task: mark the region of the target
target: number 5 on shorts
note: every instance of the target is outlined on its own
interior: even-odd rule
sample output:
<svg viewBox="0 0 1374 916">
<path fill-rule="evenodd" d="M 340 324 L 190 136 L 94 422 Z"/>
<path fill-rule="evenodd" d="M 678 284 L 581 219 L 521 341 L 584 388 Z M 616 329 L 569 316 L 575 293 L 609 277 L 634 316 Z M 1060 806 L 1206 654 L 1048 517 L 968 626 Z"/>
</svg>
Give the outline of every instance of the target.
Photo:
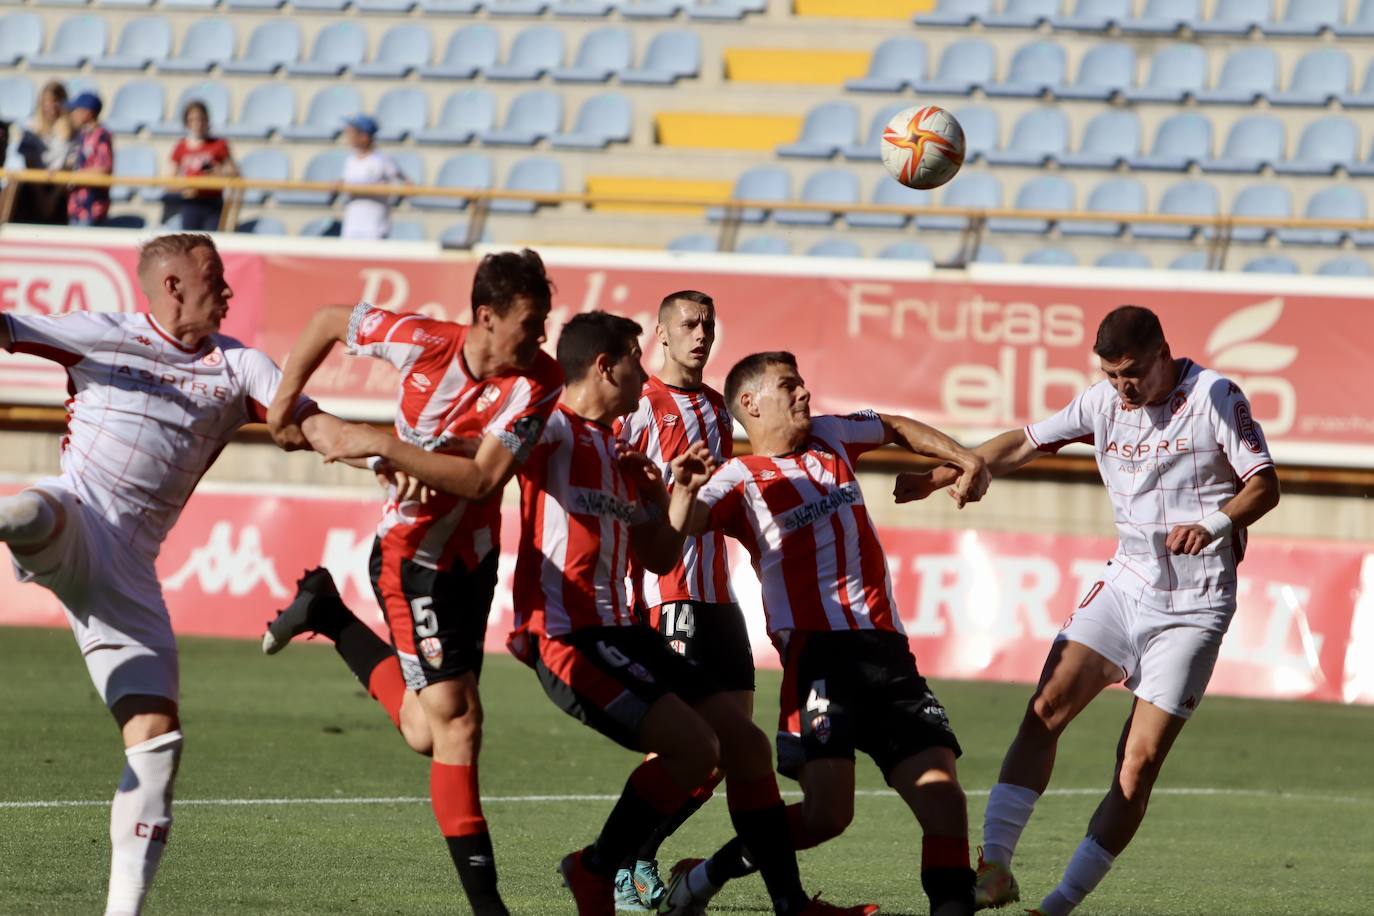
<svg viewBox="0 0 1374 916">
<path fill-rule="evenodd" d="M 433 600 L 432 596 L 422 596 L 411 600 L 410 607 L 415 626 L 415 634 L 421 638 L 434 636 L 438 630 L 437 616 L 432 608 Z"/>
</svg>

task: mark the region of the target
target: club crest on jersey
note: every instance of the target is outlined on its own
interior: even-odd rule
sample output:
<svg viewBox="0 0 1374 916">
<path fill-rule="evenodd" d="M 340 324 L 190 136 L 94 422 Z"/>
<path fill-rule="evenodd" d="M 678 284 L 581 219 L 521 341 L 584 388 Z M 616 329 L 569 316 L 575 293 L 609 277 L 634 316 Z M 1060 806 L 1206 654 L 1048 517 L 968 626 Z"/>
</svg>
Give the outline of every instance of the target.
<svg viewBox="0 0 1374 916">
<path fill-rule="evenodd" d="M 134 335 L 133 340 L 138 343 L 149 347 L 153 346 L 153 341 L 145 335 Z"/>
<path fill-rule="evenodd" d="M 812 731 L 816 739 L 823 744 L 827 743 L 831 736 L 832 731 L 831 718 L 827 715 L 819 715 L 813 720 L 812 727 Z"/>
<path fill-rule="evenodd" d="M 500 390 L 498 386 L 492 385 L 486 385 L 477 397 L 476 404 L 477 410 L 482 411 L 487 409 L 495 403 L 500 394 Z"/>
<path fill-rule="evenodd" d="M 201 361 L 203 365 L 213 368 L 221 366 L 224 362 L 224 357 L 222 351 L 216 348 L 204 356 Z"/>
<path fill-rule="evenodd" d="M 362 321 L 359 326 L 359 336 L 367 336 L 372 334 L 381 325 L 385 318 L 385 313 L 374 308 Z"/>
<path fill-rule="evenodd" d="M 431 636 L 421 640 L 418 647 L 426 663 L 432 668 L 438 669 L 443 661 L 444 654 L 442 645 L 439 639 Z"/>
<path fill-rule="evenodd" d="M 1171 414 L 1176 415 L 1181 412 L 1186 405 L 1187 401 L 1187 397 L 1184 392 L 1180 391 L 1175 393 L 1170 403 L 1170 408 Z"/>
</svg>

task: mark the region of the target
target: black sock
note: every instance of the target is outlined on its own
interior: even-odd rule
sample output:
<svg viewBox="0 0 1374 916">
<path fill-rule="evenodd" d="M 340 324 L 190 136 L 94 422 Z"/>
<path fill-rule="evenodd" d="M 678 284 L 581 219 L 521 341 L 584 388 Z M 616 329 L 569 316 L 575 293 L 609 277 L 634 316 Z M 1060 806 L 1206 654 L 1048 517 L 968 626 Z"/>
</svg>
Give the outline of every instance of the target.
<svg viewBox="0 0 1374 916">
<path fill-rule="evenodd" d="M 584 866 L 593 873 L 611 876 L 641 845 L 665 815 L 653 805 L 639 788 L 641 786 L 648 791 L 672 791 L 661 763 L 655 758 L 640 765 L 628 780 L 620 797 L 606 821 L 599 836 L 583 857 Z"/>
<path fill-rule="evenodd" d="M 456 837 L 445 837 L 448 847 L 468 900 L 476 916 L 510 916 L 497 891 L 497 874 L 494 862 L 494 855 L 489 833 L 480 833 Z"/>
<path fill-rule="evenodd" d="M 708 802 L 711 795 L 699 796 L 693 793 L 680 808 L 666 819 L 660 822 L 648 839 L 639 848 L 636 854 L 637 860 L 650 861 L 656 860 L 660 845 Z"/>
<path fill-rule="evenodd" d="M 709 881 L 717 887 L 723 887 L 727 881 L 746 876 L 755 872 L 757 868 L 740 838 L 735 836 L 705 862 L 706 873 Z"/>
<path fill-rule="evenodd" d="M 368 687 L 371 675 L 376 666 L 394 654 L 392 647 L 382 640 L 366 625 L 340 604 L 343 611 L 337 628 L 334 633 L 318 632 L 334 640 L 336 650 L 362 685 Z"/>
<path fill-rule="evenodd" d="M 930 901 L 932 916 L 971 916 L 974 912 L 974 892 L 975 872 L 970 868 L 932 868 L 921 871 L 922 886 Z"/>
<path fill-rule="evenodd" d="M 731 815 L 738 837 L 751 854 L 768 890 L 775 912 L 780 916 L 800 912 L 809 902 L 801 883 L 784 805 L 779 801 L 766 807 L 747 810 L 731 810 Z"/>
</svg>

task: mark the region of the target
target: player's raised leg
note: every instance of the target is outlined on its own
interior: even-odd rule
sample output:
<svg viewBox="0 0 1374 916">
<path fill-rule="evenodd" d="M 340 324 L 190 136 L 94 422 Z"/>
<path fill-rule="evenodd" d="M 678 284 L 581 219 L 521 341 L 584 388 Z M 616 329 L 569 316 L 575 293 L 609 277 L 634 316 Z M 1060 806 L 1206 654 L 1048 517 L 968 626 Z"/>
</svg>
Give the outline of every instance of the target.
<svg viewBox="0 0 1374 916">
<path fill-rule="evenodd" d="M 174 698 L 144 694 L 125 695 L 112 704 L 111 711 L 122 732 L 126 758 L 125 768 L 111 806 L 110 834 L 112 849 L 106 916 L 129 916 L 140 913 L 170 836 L 173 785 L 183 746 L 177 704 Z M 135 677 L 130 668 L 150 667 L 154 679 L 163 678 L 170 663 L 175 678 L 175 656 L 150 658 L 121 651 L 129 657 L 119 663 L 121 679 Z M 95 649 L 94 654 L 111 650 Z"/>
<path fill-rule="evenodd" d="M 0 498 L 0 541 L 9 545 L 11 549 L 41 546 L 57 533 L 63 519 L 63 512 L 60 503 L 38 489 L 27 489 L 8 497 Z"/>
</svg>

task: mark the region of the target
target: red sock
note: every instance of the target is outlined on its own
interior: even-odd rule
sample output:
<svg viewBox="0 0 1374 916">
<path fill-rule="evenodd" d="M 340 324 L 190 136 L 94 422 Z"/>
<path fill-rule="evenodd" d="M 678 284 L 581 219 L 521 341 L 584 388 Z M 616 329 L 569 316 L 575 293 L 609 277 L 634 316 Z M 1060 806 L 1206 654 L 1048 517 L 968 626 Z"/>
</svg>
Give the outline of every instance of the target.
<svg viewBox="0 0 1374 916">
<path fill-rule="evenodd" d="M 631 773 L 629 783 L 637 794 L 657 813 L 665 816 L 676 812 L 690 794 L 681 788 L 663 764 L 660 758 L 647 759 Z"/>
<path fill-rule="evenodd" d="M 923 839 L 921 868 L 922 872 L 934 869 L 968 869 L 970 865 L 968 836 L 943 836 L 925 835 Z"/>
<path fill-rule="evenodd" d="M 446 837 L 455 837 L 487 832 L 487 826 L 482 812 L 478 781 L 478 769 L 476 765 L 453 765 L 432 761 L 430 783 L 432 807 L 441 833 Z"/>
<path fill-rule="evenodd" d="M 368 692 L 382 707 L 398 730 L 400 729 L 400 709 L 406 690 L 398 659 L 393 654 L 379 662 L 372 670 L 368 679 Z"/>
<path fill-rule="evenodd" d="M 781 805 L 781 799 L 775 776 L 770 772 L 760 777 L 746 778 L 726 777 L 726 787 L 727 803 L 730 811 L 752 811 L 765 809 L 775 805 Z"/>
<path fill-rule="evenodd" d="M 713 796 L 715 788 L 725 779 L 723 771 L 716 769 L 712 774 L 703 784 L 692 791 L 690 797 L 693 801 L 703 804 Z"/>
<path fill-rule="evenodd" d="M 798 803 L 787 806 L 786 811 L 789 829 L 793 844 L 793 848 L 798 851 L 812 848 L 819 845 L 819 841 L 809 828 L 804 817 L 802 804 Z"/>
</svg>

